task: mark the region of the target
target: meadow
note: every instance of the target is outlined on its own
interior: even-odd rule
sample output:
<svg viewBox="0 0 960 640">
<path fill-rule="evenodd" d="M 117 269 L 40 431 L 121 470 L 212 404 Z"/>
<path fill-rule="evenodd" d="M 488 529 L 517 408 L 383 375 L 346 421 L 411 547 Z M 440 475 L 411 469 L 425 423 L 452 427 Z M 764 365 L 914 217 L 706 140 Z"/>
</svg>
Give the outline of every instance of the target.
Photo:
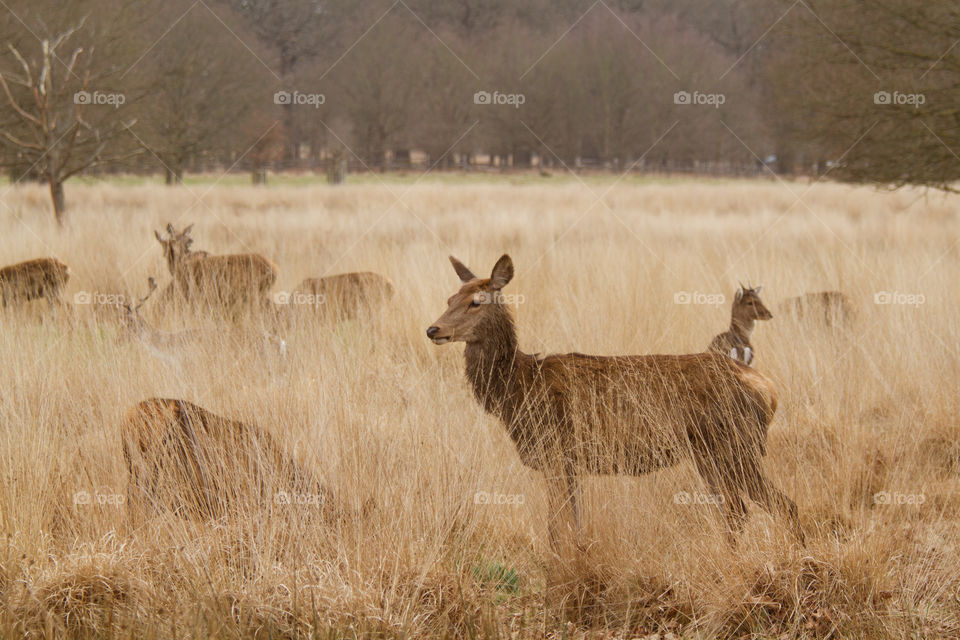
<svg viewBox="0 0 960 640">
<path fill-rule="evenodd" d="M 342 186 L 282 183 L 264 188 L 197 180 L 182 187 L 87 181 L 68 184 L 69 225 L 57 230 L 42 186 L 14 186 L 0 193 L 0 264 L 53 255 L 71 267 L 66 310 L 50 315 L 43 300 L 0 315 L 0 635 L 94 637 L 658 637 L 955 637 L 960 631 L 960 325 L 956 283 L 960 277 L 960 197 L 907 189 L 892 192 L 823 182 L 574 179 L 472 180 L 373 178 Z M 756 328 L 754 366 L 776 382 L 781 402 L 769 434 L 765 471 L 798 505 L 807 545 L 799 546 L 784 525 L 754 506 L 745 531 L 731 547 L 690 463 L 640 478 L 590 478 L 585 484 L 584 549 L 558 558 L 547 541 L 544 482 L 521 464 L 502 425 L 478 406 L 464 378 L 463 345 L 434 346 L 424 334 L 460 284 L 446 257 L 452 254 L 483 276 L 502 253 L 510 253 L 518 272 L 508 287 L 524 351 L 543 353 L 642 354 L 701 352 L 727 325 L 737 281 L 759 285 L 774 317 Z M 397 292 L 389 304 L 345 323 L 303 322 L 289 329 L 285 357 L 267 356 L 225 327 L 210 323 L 204 341 L 181 354 L 157 354 L 90 313 L 83 302 L 111 295 L 143 296 L 149 275 L 163 284 L 170 278 L 153 231 L 195 222 L 196 247 L 215 253 L 257 252 L 275 261 L 281 272 L 273 291 L 288 291 L 305 277 L 371 270 L 390 278 Z M 193 522 L 165 513 L 133 526 L 122 503 L 128 477 L 121 452 L 120 418 L 133 404 L 153 396 L 187 399 L 221 415 L 260 426 L 324 480 L 349 515 L 329 523 L 310 504 L 251 504 L 216 522 Z M 804 292 L 843 290 L 858 308 L 847 326 L 827 327 L 778 315 L 777 302 Z M 172 331 L 200 321 L 168 313 L 151 299 L 142 312 L 158 326 Z"/>
</svg>

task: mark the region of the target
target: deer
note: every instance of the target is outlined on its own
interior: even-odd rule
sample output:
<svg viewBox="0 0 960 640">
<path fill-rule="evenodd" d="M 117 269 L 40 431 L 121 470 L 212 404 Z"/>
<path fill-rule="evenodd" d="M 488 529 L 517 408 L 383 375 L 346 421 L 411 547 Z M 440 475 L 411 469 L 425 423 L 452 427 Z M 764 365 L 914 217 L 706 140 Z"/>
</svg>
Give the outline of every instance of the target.
<svg viewBox="0 0 960 640">
<path fill-rule="evenodd" d="M 832 290 L 807 293 L 781 301 L 778 306 L 779 311 L 785 315 L 799 322 L 820 324 L 825 327 L 835 327 L 842 326 L 854 320 L 857 314 L 856 307 L 847 295 L 840 291 Z"/>
<path fill-rule="evenodd" d="M 731 322 L 729 330 L 714 337 L 708 348 L 709 351 L 725 354 L 731 358 L 749 366 L 753 361 L 755 352 L 750 342 L 750 337 L 755 327 L 757 320 L 767 320 L 772 319 L 773 315 L 763 303 L 759 296 L 762 286 L 754 288 L 745 287 L 741 283 L 734 297 L 731 314 Z"/>
<path fill-rule="evenodd" d="M 480 406 L 502 422 L 523 464 L 546 476 L 551 509 L 547 523 L 552 548 L 561 549 L 563 512 L 571 514 L 577 539 L 580 531 L 580 482 L 583 475 L 626 475 L 639 477 L 690 459 L 709 488 L 718 495 L 728 539 L 733 539 L 746 523 L 748 497 L 772 514 L 788 518 L 798 540 L 803 541 L 796 504 L 766 477 L 762 469 L 767 431 L 777 408 L 777 392 L 772 382 L 760 373 L 724 355 L 708 352 L 684 355 L 597 356 L 572 353 L 542 356 L 525 353 L 519 347 L 515 322 L 501 292 L 514 276 L 513 260 L 506 253 L 495 263 L 489 278 L 479 278 L 455 257 L 449 257 L 462 286 L 447 301 L 447 310 L 425 331 L 428 338 L 437 345 L 463 341 L 466 377 Z"/>
<path fill-rule="evenodd" d="M 340 320 L 355 319 L 361 312 L 373 310 L 381 306 L 393 297 L 394 287 L 391 281 L 383 276 L 372 272 L 352 272 L 322 277 L 308 277 L 299 284 L 284 302 L 300 308 L 305 306 L 314 308 L 319 315 Z"/>
<path fill-rule="evenodd" d="M 172 512 L 187 519 L 210 520 L 222 518 L 237 511 L 237 505 L 245 498 L 282 504 L 292 502 L 290 495 L 310 498 L 296 501 L 317 506 L 326 518 L 334 513 L 331 495 L 315 478 L 282 450 L 268 433 L 252 425 L 225 418 L 185 400 L 154 397 L 140 402 L 124 414 L 121 427 L 123 456 L 129 476 L 126 495 L 128 515 L 135 521 L 144 514 Z"/>
<path fill-rule="evenodd" d="M 67 265 L 54 258 L 39 258 L 0 268 L 0 303 L 4 307 L 17 305 L 44 297 L 52 307 L 63 304 L 62 291 L 70 277 L 70 270 Z"/>
<path fill-rule="evenodd" d="M 255 308 L 268 302 L 267 293 L 278 277 L 278 267 L 268 259 L 257 254 L 212 255 L 204 251 L 190 250 L 193 240 L 190 236 L 193 224 L 179 232 L 168 222 L 166 238 L 157 231 L 153 231 L 162 248 L 173 280 L 172 285 L 189 304 L 203 303 L 215 305 L 225 309 L 235 309 L 244 305 Z"/>
</svg>

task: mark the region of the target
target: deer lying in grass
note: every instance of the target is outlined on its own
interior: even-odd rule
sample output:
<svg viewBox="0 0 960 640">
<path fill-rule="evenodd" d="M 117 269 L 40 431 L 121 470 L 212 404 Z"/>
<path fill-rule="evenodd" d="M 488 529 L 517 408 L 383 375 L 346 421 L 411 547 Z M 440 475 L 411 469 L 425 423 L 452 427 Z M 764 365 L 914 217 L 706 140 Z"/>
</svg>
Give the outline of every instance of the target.
<svg viewBox="0 0 960 640">
<path fill-rule="evenodd" d="M 736 293 L 732 307 L 730 330 L 715 336 L 707 350 L 724 354 L 749 366 L 754 358 L 755 352 L 750 342 L 750 336 L 755 327 L 756 320 L 768 320 L 772 318 L 772 314 L 763 303 L 759 296 L 762 287 L 751 288 L 745 287 L 741 284 Z"/>
<path fill-rule="evenodd" d="M 192 251 L 190 247 L 194 240 L 189 236 L 192 224 L 179 233 L 168 223 L 166 239 L 156 230 L 155 235 L 162 247 L 176 290 L 190 304 L 202 303 L 224 309 L 237 309 L 243 307 L 250 309 L 259 309 L 268 302 L 267 293 L 277 279 L 278 269 L 270 260 L 257 254 L 212 255 L 203 251 Z"/>
<path fill-rule="evenodd" d="M 821 292 L 808 293 L 783 300 L 778 306 L 778 310 L 788 317 L 792 318 L 799 322 L 814 323 L 827 327 L 839 327 L 851 323 L 856 317 L 856 309 L 853 303 L 847 295 L 839 291 L 823 291 Z"/>
<path fill-rule="evenodd" d="M 579 477 L 583 474 L 625 474 L 640 476 L 691 458 L 712 492 L 722 496 L 722 508 L 730 532 L 740 531 L 746 518 L 745 496 L 751 498 L 770 512 L 786 516 L 802 541 L 795 503 L 771 483 L 762 470 L 767 431 L 777 406 L 774 385 L 758 372 L 717 353 L 602 357 L 574 353 L 541 357 L 521 352 L 512 315 L 503 303 L 500 290 L 513 278 L 513 262 L 506 254 L 497 261 L 489 278 L 480 279 L 454 257 L 450 259 L 463 285 L 448 301 L 447 311 L 425 332 L 434 343 L 465 342 L 466 375 L 480 404 L 503 422 L 524 464 L 546 475 L 551 489 L 552 511 L 549 521 L 551 543 L 558 548 L 560 504 L 568 504 L 579 531 Z"/>
<path fill-rule="evenodd" d="M 0 271 L 0 303 L 4 307 L 16 305 L 36 299 L 45 298 L 52 306 L 62 304 L 62 291 L 70 276 L 70 271 L 67 265 L 54 258 L 39 258 L 4 267 Z"/>
<path fill-rule="evenodd" d="M 291 294 L 288 303 L 298 308 L 313 308 L 319 315 L 339 320 L 353 319 L 362 312 L 376 309 L 392 298 L 394 291 L 393 284 L 386 278 L 373 272 L 353 272 L 303 280 Z"/>
<path fill-rule="evenodd" d="M 171 511 L 188 518 L 213 519 L 237 513 L 245 498 L 248 504 L 309 504 L 320 509 L 324 516 L 331 516 L 332 506 L 328 492 L 308 473 L 282 450 L 267 433 L 253 426 L 224 418 L 184 400 L 153 398 L 141 402 L 125 414 L 122 425 L 123 453 L 129 475 L 127 507 L 132 518 L 161 511 Z"/>
</svg>

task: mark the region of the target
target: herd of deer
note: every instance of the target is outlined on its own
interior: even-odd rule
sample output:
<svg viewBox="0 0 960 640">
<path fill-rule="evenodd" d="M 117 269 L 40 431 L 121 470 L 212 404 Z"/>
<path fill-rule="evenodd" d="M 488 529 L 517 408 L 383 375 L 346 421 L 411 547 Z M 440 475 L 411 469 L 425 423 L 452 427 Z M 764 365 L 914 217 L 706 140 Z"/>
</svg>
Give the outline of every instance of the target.
<svg viewBox="0 0 960 640">
<path fill-rule="evenodd" d="M 463 286 L 447 300 L 447 310 L 425 333 L 436 344 L 464 342 L 467 378 L 480 405 L 503 423 L 524 465 L 543 473 L 548 482 L 551 514 L 547 522 L 552 546 L 559 551 L 572 531 L 577 541 L 580 527 L 580 478 L 585 475 L 642 475 L 689 460 L 716 496 L 730 537 L 742 529 L 747 516 L 747 497 L 772 514 L 786 518 L 800 544 L 804 541 L 795 503 L 763 474 L 767 432 L 777 407 L 777 393 L 771 380 L 749 366 L 756 354 L 749 340 L 756 321 L 773 318 L 759 296 L 761 288 L 739 287 L 733 302 L 730 330 L 715 337 L 705 352 L 685 355 L 595 356 L 573 353 L 541 357 L 521 351 L 512 314 L 501 293 L 515 274 L 511 258 L 504 254 L 486 279 L 477 276 L 455 258 L 449 258 Z M 122 426 L 123 452 L 129 474 L 127 501 L 130 512 L 172 511 L 187 516 L 206 518 L 227 516 L 235 488 L 223 484 L 231 469 L 254 481 L 258 491 L 301 490 L 328 497 L 325 488 L 256 426 L 229 420 L 183 400 L 151 398 L 127 412 Z M 167 299 L 210 308 L 278 311 L 268 296 L 279 271 L 270 260 L 255 254 L 217 255 L 191 250 L 190 226 L 180 232 L 168 224 L 166 237 L 157 232 L 172 278 L 164 293 Z M 386 278 L 370 272 L 306 279 L 296 291 L 317 297 L 337 317 L 355 317 L 364 306 L 374 307 L 391 297 L 394 288 Z M 54 258 L 41 258 L 0 269 L 0 302 L 6 307 L 42 297 L 59 306 L 70 269 Z M 830 325 L 850 318 L 854 308 L 841 292 L 822 292 L 787 300 L 781 309 L 795 317 Z M 138 311 L 158 285 L 150 278 L 150 292 L 136 304 L 122 304 L 122 324 L 134 335 L 157 349 L 193 338 L 189 331 L 170 335 L 151 327 Z"/>
</svg>

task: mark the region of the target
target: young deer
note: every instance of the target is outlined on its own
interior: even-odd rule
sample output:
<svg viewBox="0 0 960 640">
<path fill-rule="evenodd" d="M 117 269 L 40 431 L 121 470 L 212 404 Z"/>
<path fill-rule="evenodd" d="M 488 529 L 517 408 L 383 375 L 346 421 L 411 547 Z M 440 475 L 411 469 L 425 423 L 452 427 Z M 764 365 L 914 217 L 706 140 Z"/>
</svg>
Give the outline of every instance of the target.
<svg viewBox="0 0 960 640">
<path fill-rule="evenodd" d="M 162 247 L 176 288 L 185 301 L 192 304 L 200 303 L 211 304 L 224 309 L 235 309 L 242 306 L 258 308 L 268 302 L 267 293 L 277 279 L 278 269 L 270 260 L 257 254 L 211 255 L 203 251 L 193 251 L 189 248 L 194 241 L 189 235 L 193 225 L 189 225 L 180 233 L 171 224 L 167 224 L 167 238 L 155 230 L 155 236 Z"/>
<path fill-rule="evenodd" d="M 19 304 L 40 298 L 46 298 L 51 306 L 62 303 L 62 291 L 70 276 L 70 271 L 67 265 L 54 258 L 39 258 L 4 267 L 0 271 L 0 303 L 3 307 Z"/>
<path fill-rule="evenodd" d="M 855 306 L 847 295 L 839 291 L 820 291 L 801 295 L 783 300 L 778 306 L 779 311 L 799 322 L 819 324 L 825 327 L 838 327 L 846 325 L 854 320 L 857 314 Z"/>
<path fill-rule="evenodd" d="M 182 348 L 194 341 L 198 338 L 198 332 L 192 329 L 186 329 L 176 332 L 169 332 L 158 330 L 149 323 L 140 315 L 139 310 L 157 289 L 157 283 L 153 277 L 148 277 L 149 291 L 135 305 L 131 303 L 125 303 L 121 305 L 121 324 L 128 333 L 146 345 L 162 353 Z"/>
<path fill-rule="evenodd" d="M 289 303 L 299 306 L 308 305 L 315 309 L 320 315 L 340 320 L 353 319 L 363 311 L 368 311 L 378 308 L 392 298 L 394 291 L 393 284 L 386 278 L 373 272 L 353 272 L 317 278 L 307 278 L 302 281 L 290 296 Z"/>
<path fill-rule="evenodd" d="M 736 293 L 732 307 L 731 322 L 729 330 L 714 337 L 707 350 L 724 354 L 749 366 L 753 359 L 755 352 L 750 342 L 750 336 L 755 327 L 756 320 L 768 320 L 772 318 L 772 313 L 768 310 L 759 297 L 762 286 L 754 288 L 745 287 L 741 284 Z"/>
<path fill-rule="evenodd" d="M 579 531 L 579 476 L 583 474 L 624 474 L 639 476 L 691 459 L 712 492 L 722 495 L 721 507 L 731 533 L 741 530 L 746 517 L 745 496 L 754 500 L 770 512 L 785 515 L 802 541 L 795 504 L 766 478 L 762 470 L 768 428 L 776 409 L 776 394 L 772 382 L 754 370 L 719 354 L 624 356 L 603 357 L 574 353 L 541 357 L 521 352 L 512 315 L 502 301 L 501 291 L 514 275 L 512 260 L 506 254 L 497 261 L 489 278 L 480 279 L 454 257 L 450 259 L 463 285 L 448 301 L 447 311 L 425 332 L 434 343 L 465 342 L 466 375 L 480 404 L 503 422 L 524 464 L 547 475 L 553 507 L 548 521 L 552 545 L 559 546 L 559 512 L 568 505 Z"/>
<path fill-rule="evenodd" d="M 161 511 L 171 511 L 188 518 L 214 519 L 237 513 L 245 498 L 261 504 L 274 502 L 283 503 L 289 492 L 310 496 L 310 503 L 319 506 L 325 517 L 331 514 L 332 505 L 327 492 L 319 482 L 286 454 L 267 433 L 253 426 L 221 417 L 185 400 L 152 398 L 141 402 L 126 413 L 122 423 L 123 453 L 129 475 L 127 494 L 127 509 L 132 518 Z"/>
</svg>

